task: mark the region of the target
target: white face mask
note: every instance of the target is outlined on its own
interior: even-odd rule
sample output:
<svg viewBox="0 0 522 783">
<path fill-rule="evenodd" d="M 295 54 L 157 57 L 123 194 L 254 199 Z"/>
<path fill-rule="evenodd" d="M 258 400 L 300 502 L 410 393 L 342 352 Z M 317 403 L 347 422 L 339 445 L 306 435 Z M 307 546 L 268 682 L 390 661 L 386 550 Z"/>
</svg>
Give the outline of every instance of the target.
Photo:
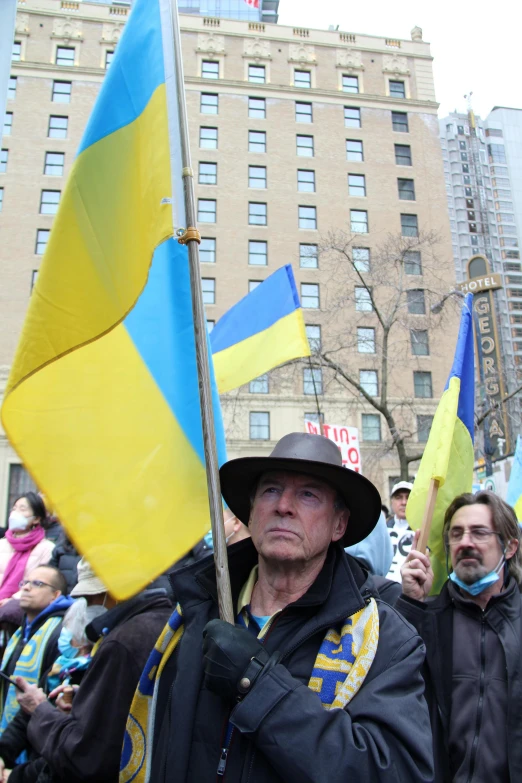
<svg viewBox="0 0 522 783">
<path fill-rule="evenodd" d="M 25 530 L 29 526 L 30 522 L 34 519 L 34 516 L 26 517 L 20 512 L 15 510 L 11 512 L 8 522 L 9 529 L 13 531 Z"/>
</svg>

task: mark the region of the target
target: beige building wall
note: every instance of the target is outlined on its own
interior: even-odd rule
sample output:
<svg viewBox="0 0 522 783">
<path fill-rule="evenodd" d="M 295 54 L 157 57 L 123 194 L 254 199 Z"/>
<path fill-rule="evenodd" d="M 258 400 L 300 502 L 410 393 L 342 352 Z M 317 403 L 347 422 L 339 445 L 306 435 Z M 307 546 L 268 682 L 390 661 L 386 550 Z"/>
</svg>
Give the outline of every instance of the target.
<svg viewBox="0 0 522 783">
<path fill-rule="evenodd" d="M 299 243 L 320 244 L 331 229 L 350 230 L 350 208 L 368 211 L 369 231 L 355 242 L 376 252 L 389 235 L 401 235 L 401 213 L 417 214 L 420 232 L 438 234 L 436 260 L 408 285 L 426 288 L 434 301 L 453 286 L 454 276 L 430 52 L 417 28 L 410 42 L 363 35 L 185 16 L 181 18 L 187 99 L 197 198 L 216 200 L 217 222 L 199 224 L 202 236 L 216 239 L 216 263 L 202 263 L 202 277 L 215 280 L 215 304 L 207 305 L 207 318 L 213 322 L 249 291 L 249 280 L 262 280 L 285 263 L 292 263 L 298 287 L 303 283 L 319 284 L 321 309 L 304 310 L 306 324 L 323 324 L 323 340 L 328 338 L 328 302 L 343 280 L 330 268 L 302 269 L 299 262 Z M 43 257 L 36 252 L 37 230 L 52 228 L 52 215 L 39 214 L 42 190 L 62 190 L 105 71 L 107 53 L 114 50 L 126 18 L 127 8 L 66 0 L 20 0 L 15 39 L 20 58 L 11 66 L 17 92 L 6 108 L 12 115 L 11 134 L 2 138 L 2 149 L 9 150 L 5 173 L 0 173 L 3 202 L 0 220 L 0 395 L 5 384 L 30 296 L 33 277 Z M 269 394 L 250 394 L 248 388 L 227 395 L 224 406 L 230 457 L 269 452 L 276 440 L 289 431 L 302 430 L 304 413 L 316 411 L 315 397 L 303 394 L 302 365 L 271 374 Z M 433 399 L 422 400 L 400 414 L 402 423 L 416 433 L 415 414 L 432 415 L 451 364 L 457 322 L 454 317 L 431 343 L 430 357 L 410 357 L 410 351 L 396 346 L 397 365 L 389 386 L 395 405 L 413 399 L 413 370 L 432 372 Z M 326 378 L 320 405 L 328 422 L 361 427 L 361 413 L 376 412 Z M 375 480 L 387 500 L 389 479 L 398 474 L 397 460 L 385 443 L 363 443 L 363 470 Z M 13 468 L 18 459 L 0 431 L 0 519 L 7 508 L 9 485 L 14 492 Z M 253 411 L 270 413 L 269 440 L 250 439 L 249 414 Z M 249 266 L 248 244 L 251 239 L 268 242 L 268 265 Z M 43 174 L 47 152 L 65 152 L 65 164 L 62 176 Z M 267 227 L 248 225 L 248 202 L 267 203 Z M 365 174 L 367 195 L 359 199 L 348 195 L 347 173 Z M 298 206 L 316 206 L 317 230 L 298 228 Z M 266 166 L 267 189 L 248 188 L 248 166 Z M 50 115 L 69 118 L 66 139 L 48 138 Z M 217 185 L 198 184 L 199 162 L 217 163 Z M 297 169 L 315 171 L 315 193 L 297 191 Z M 200 149 L 200 127 L 218 128 L 218 149 Z M 266 132 L 266 153 L 248 152 L 248 130 Z M 398 200 L 397 177 L 415 180 L 415 201 Z M 313 136 L 314 157 L 301 157 L 296 154 L 296 134 Z M 346 160 L 346 139 L 363 141 L 364 162 Z M 413 166 L 397 166 L 393 144 L 410 144 Z M 71 82 L 70 103 L 52 101 L 54 81 Z M 313 123 L 296 122 L 296 101 L 312 103 Z M 218 114 L 201 113 L 201 93 L 218 95 Z M 266 119 L 249 117 L 249 97 L 266 101 Z M 345 127 L 344 107 L 360 108 L 361 128 Z M 408 133 L 393 131 L 391 111 L 408 113 Z M 55 65 L 57 47 L 74 48 L 74 64 Z M 372 323 L 375 316 L 352 311 L 346 329 Z M 202 78 L 202 62 L 219 63 L 219 79 Z M 249 66 L 265 66 L 265 83 L 249 82 Z M 295 69 L 310 73 L 310 88 L 294 87 Z M 343 92 L 343 76 L 358 77 L 359 93 Z M 390 80 L 404 83 L 405 98 L 390 96 Z M 351 365 L 368 367 L 368 357 L 350 356 Z M 431 320 L 416 315 L 415 328 L 431 328 Z M 383 442 L 390 439 L 382 419 Z M 411 449 L 420 450 L 413 435 Z"/>
</svg>

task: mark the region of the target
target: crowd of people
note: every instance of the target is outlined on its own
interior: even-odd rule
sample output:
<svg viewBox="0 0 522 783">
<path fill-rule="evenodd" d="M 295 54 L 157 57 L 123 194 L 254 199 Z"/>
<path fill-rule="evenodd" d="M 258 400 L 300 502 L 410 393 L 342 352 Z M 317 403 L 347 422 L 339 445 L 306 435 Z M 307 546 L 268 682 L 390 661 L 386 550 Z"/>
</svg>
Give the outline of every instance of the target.
<svg viewBox="0 0 522 783">
<path fill-rule="evenodd" d="M 417 550 L 418 536 L 406 522 L 406 503 L 413 485 L 402 481 L 392 486 L 389 516 L 374 485 L 363 476 L 344 468 L 336 444 L 321 436 L 293 432 L 281 439 L 269 457 L 231 459 L 220 470 L 235 625 L 219 620 L 219 601 L 210 534 L 165 574 L 133 598 L 117 603 L 87 561 L 78 554 L 39 495 L 29 492 L 14 502 L 0 547 L 0 625 L 4 641 L 0 683 L 0 780 L 12 783 L 142 783 L 229 781 L 256 783 L 340 783 L 349 780 L 390 783 L 507 783 L 522 780 L 521 619 L 522 554 L 520 529 L 513 509 L 491 491 L 459 495 L 446 510 L 443 533 L 449 577 L 439 595 L 431 595 L 433 574 L 428 553 Z"/>
</svg>

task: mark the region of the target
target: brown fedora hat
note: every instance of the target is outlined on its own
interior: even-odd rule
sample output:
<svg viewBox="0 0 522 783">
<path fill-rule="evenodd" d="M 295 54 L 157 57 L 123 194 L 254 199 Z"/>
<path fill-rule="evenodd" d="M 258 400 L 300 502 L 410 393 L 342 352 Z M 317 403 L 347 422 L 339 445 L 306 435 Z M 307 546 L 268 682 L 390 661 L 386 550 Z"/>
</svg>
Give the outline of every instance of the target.
<svg viewBox="0 0 522 783">
<path fill-rule="evenodd" d="M 341 452 L 335 443 L 324 436 L 305 433 L 291 433 L 280 439 L 268 457 L 245 457 L 226 462 L 220 469 L 221 488 L 224 499 L 235 515 L 247 525 L 250 517 L 250 498 L 255 485 L 262 474 L 270 471 L 291 471 L 315 476 L 325 481 L 341 494 L 350 512 L 350 517 L 342 543 L 345 547 L 358 543 L 368 536 L 377 523 L 381 512 L 381 500 L 379 492 L 371 482 L 360 474 L 342 466 Z"/>
</svg>

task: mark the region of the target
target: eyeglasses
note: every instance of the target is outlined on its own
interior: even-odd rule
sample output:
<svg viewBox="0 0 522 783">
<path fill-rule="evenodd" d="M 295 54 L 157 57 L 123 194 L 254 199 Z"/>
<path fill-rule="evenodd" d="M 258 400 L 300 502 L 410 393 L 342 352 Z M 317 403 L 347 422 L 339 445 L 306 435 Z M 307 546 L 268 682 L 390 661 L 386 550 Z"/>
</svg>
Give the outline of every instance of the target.
<svg viewBox="0 0 522 783">
<path fill-rule="evenodd" d="M 45 586 L 49 587 L 53 590 L 57 589 L 56 587 L 48 583 L 38 580 L 21 580 L 18 585 L 20 589 L 21 589 L 27 586 L 38 588 Z"/>
<path fill-rule="evenodd" d="M 447 536 L 450 545 L 459 544 L 467 533 L 470 539 L 471 543 L 478 544 L 485 543 L 489 540 L 491 536 L 499 536 L 498 532 L 485 528 L 476 528 L 468 529 L 457 527 L 449 529 Z"/>
</svg>

